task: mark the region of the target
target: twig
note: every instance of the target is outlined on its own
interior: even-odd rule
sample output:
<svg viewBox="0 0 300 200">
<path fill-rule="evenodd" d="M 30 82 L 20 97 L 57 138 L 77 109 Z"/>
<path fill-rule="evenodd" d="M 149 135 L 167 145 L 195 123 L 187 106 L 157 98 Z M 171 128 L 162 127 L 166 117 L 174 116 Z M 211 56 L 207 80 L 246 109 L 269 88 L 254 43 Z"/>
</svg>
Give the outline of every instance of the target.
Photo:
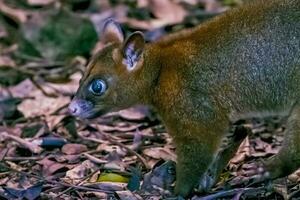
<svg viewBox="0 0 300 200">
<path fill-rule="evenodd" d="M 122 143 L 118 142 L 108 135 L 102 132 L 98 126 L 97 124 L 95 128 L 98 130 L 99 134 L 100 133 L 111 143 L 115 145 L 117 145 L 127 150 L 127 152 L 131 154 L 136 156 L 139 161 L 144 165 L 146 169 L 150 169 L 150 167 L 144 158 L 139 154 Z M 98 143 L 100 143 L 101 145 L 102 141 L 100 140 L 95 138 L 91 138 L 85 137 L 81 135 L 82 138 L 84 139 Z"/>
<path fill-rule="evenodd" d="M 106 139 L 113 144 L 117 145 L 127 150 L 128 152 L 129 153 L 136 156 L 141 162 L 145 167 L 147 169 L 151 169 L 151 168 L 148 164 L 147 162 L 142 156 L 132 149 L 128 147 L 122 143 L 117 141 L 111 136 L 107 134 L 100 130 L 99 126 L 97 124 L 96 126 L 96 130 L 97 128 L 98 132 L 102 134 L 105 138 Z"/>
<path fill-rule="evenodd" d="M 217 193 L 213 194 L 203 197 L 199 197 L 192 199 L 195 200 L 214 200 L 220 198 L 222 198 L 235 195 L 240 193 L 247 194 L 251 193 L 252 196 L 254 192 L 255 193 L 260 193 L 267 190 L 265 187 L 260 187 L 258 188 L 238 188 L 226 191 L 221 191 Z"/>
<path fill-rule="evenodd" d="M 65 62 L 55 62 L 49 63 L 41 62 L 39 61 L 44 61 L 42 60 L 38 61 L 40 62 L 27 64 L 20 66 L 20 68 L 30 70 L 32 71 L 32 69 L 37 68 L 40 70 L 38 71 L 42 71 L 46 73 L 46 72 L 50 72 L 46 70 L 45 71 L 40 69 L 43 68 L 41 69 L 50 68 L 60 67 L 66 64 Z"/>
<path fill-rule="evenodd" d="M 48 182 L 53 184 L 57 184 L 67 187 L 71 187 L 72 189 L 76 189 L 88 191 L 101 192 L 107 193 L 109 194 L 113 194 L 114 192 L 106 190 L 99 189 L 93 188 L 82 186 L 78 186 L 65 183 L 57 182 L 58 181 L 45 180 Z"/>
<path fill-rule="evenodd" d="M 97 164 L 104 164 L 108 162 L 105 160 L 100 159 L 93 156 L 87 153 L 85 153 L 81 154 L 93 162 Z"/>
<path fill-rule="evenodd" d="M 7 156 L 2 159 L 5 161 L 20 161 L 29 160 L 33 161 L 40 160 L 43 158 L 41 157 L 13 157 Z"/>
<path fill-rule="evenodd" d="M 74 186 L 80 186 L 81 185 L 92 176 L 97 173 L 99 172 L 97 171 L 94 172 L 88 175 L 81 181 L 77 184 Z M 61 192 L 56 196 L 55 195 L 55 199 L 59 197 L 69 191 L 75 188 L 73 187 L 68 187 L 68 188 Z"/>
<path fill-rule="evenodd" d="M 56 185 L 60 185 L 65 187 L 69 187 L 75 189 L 83 190 L 88 191 L 101 192 L 109 194 L 113 194 L 114 192 L 108 190 L 104 190 L 100 189 L 92 188 L 84 186 L 82 186 L 72 185 L 67 183 L 44 179 L 42 176 L 35 175 L 30 173 L 23 172 L 16 169 L 11 168 L 9 167 L 10 170 L 16 173 L 23 174 L 25 174 L 27 176 L 38 179 L 38 180 L 49 183 Z"/>
<path fill-rule="evenodd" d="M 139 154 L 122 143 L 119 142 L 114 140 L 107 135 L 105 135 L 106 139 L 110 141 L 111 143 L 119 146 L 127 150 L 128 152 L 129 153 L 136 156 L 144 166 L 147 169 L 151 169 L 151 168 L 148 164 L 146 160 Z"/>
<path fill-rule="evenodd" d="M 84 199 L 81 194 L 77 191 L 76 190 L 74 191 L 78 196 L 81 200 L 83 200 Z"/>
<path fill-rule="evenodd" d="M 1 132 L 2 135 L 6 138 L 12 139 L 13 140 L 17 142 L 23 146 L 24 147 L 28 149 L 32 152 L 38 154 L 42 152 L 43 150 L 42 148 L 35 144 L 27 141 L 19 137 L 15 136 L 11 134 L 9 134 L 6 132 Z"/>
<path fill-rule="evenodd" d="M 24 12 L 24 10 L 16 9 L 17 8 L 12 8 L 8 6 L 1 0 L 0 3 L 0 13 L 1 13 L 18 24 L 19 25 L 27 21 L 28 13 Z"/>
<path fill-rule="evenodd" d="M 43 94 L 44 95 L 51 98 L 54 98 L 59 97 L 57 95 L 53 93 L 49 93 L 42 88 L 43 87 L 39 85 L 36 80 L 33 79 L 35 78 L 30 78 L 30 79 L 34 86 L 36 86 Z"/>
</svg>

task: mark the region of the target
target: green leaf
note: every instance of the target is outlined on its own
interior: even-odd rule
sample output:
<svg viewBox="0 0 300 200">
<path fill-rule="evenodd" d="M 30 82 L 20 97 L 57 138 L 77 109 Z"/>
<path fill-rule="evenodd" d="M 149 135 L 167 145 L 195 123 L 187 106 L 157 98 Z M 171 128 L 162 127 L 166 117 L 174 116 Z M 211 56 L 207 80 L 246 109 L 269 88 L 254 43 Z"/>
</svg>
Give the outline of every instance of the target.
<svg viewBox="0 0 300 200">
<path fill-rule="evenodd" d="M 127 177 L 120 175 L 116 173 L 101 173 L 97 181 L 100 182 L 115 182 L 124 183 L 128 183 L 129 179 Z"/>
</svg>

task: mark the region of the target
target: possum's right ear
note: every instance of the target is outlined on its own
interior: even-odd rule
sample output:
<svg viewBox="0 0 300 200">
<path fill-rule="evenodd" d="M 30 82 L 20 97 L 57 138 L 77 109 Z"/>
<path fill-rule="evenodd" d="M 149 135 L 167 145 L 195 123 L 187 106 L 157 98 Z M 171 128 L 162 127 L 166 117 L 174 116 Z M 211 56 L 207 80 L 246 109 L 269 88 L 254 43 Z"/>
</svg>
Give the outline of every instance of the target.
<svg viewBox="0 0 300 200">
<path fill-rule="evenodd" d="M 102 35 L 101 40 L 102 40 L 104 44 L 111 43 L 123 43 L 124 39 L 124 35 L 121 28 L 119 24 L 112 19 L 108 19 L 104 24 L 102 32 Z"/>
</svg>

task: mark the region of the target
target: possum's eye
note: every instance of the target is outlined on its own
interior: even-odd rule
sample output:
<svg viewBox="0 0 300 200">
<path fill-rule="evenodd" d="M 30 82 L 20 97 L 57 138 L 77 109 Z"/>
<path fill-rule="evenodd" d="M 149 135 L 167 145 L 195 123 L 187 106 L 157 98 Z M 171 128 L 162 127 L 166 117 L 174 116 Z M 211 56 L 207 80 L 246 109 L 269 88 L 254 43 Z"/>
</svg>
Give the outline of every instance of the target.
<svg viewBox="0 0 300 200">
<path fill-rule="evenodd" d="M 89 91 L 91 92 L 95 95 L 102 95 L 106 90 L 106 85 L 104 81 L 100 79 L 96 79 L 92 81 L 89 87 Z"/>
</svg>

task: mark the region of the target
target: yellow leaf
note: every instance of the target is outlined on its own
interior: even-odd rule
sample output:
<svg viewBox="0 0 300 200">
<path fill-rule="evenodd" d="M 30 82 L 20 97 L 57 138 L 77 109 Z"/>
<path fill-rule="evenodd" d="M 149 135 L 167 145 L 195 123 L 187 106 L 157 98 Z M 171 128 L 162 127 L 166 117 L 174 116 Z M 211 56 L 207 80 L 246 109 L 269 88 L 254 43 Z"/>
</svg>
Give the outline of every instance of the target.
<svg viewBox="0 0 300 200">
<path fill-rule="evenodd" d="M 104 173 L 100 174 L 100 175 L 97 181 L 98 182 L 113 182 L 128 183 L 129 179 L 129 178 L 123 176 L 115 173 Z"/>
</svg>

